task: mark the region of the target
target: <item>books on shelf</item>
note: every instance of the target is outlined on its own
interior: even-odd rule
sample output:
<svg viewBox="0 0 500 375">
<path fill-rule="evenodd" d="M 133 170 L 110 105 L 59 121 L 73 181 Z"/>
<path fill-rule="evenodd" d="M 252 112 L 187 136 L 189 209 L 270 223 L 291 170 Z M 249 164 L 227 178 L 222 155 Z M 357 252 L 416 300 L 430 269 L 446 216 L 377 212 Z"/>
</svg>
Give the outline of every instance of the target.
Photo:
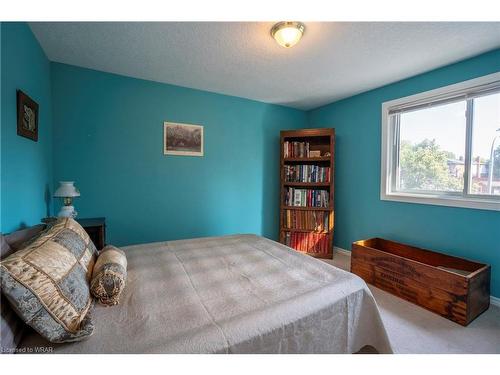
<svg viewBox="0 0 500 375">
<path fill-rule="evenodd" d="M 285 206 L 308 207 L 318 207 L 329 208 L 329 193 L 327 190 L 319 189 L 298 189 L 291 187 L 285 189 L 285 200 L 284 202 Z"/>
<path fill-rule="evenodd" d="M 324 234 L 311 233 L 289 232 L 285 232 L 284 239 L 285 245 L 297 250 L 309 253 L 321 254 L 325 254 L 329 253 L 328 244 L 328 235 Z"/>
<path fill-rule="evenodd" d="M 284 165 L 285 181 L 287 182 L 330 182 L 330 168 L 316 165 Z"/>
<path fill-rule="evenodd" d="M 329 212 L 323 211 L 310 211 L 284 210 L 283 215 L 284 215 L 283 220 L 284 228 L 289 229 L 296 229 L 309 230 L 317 232 L 324 232 L 329 230 Z"/>
<path fill-rule="evenodd" d="M 309 142 L 293 142 L 285 141 L 283 144 L 284 153 L 284 157 L 287 158 L 297 158 L 302 157 L 306 158 L 309 157 L 309 152 L 310 152 L 309 148 L 310 146 Z"/>
</svg>

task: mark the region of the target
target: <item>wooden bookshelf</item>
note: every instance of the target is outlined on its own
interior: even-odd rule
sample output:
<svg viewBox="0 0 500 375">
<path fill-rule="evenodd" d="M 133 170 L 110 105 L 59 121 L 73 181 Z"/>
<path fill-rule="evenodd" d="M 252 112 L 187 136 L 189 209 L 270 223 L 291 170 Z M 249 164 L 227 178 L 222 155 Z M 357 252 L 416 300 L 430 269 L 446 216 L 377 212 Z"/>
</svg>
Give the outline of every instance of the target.
<svg viewBox="0 0 500 375">
<path fill-rule="evenodd" d="M 296 158 L 284 158 L 284 161 L 287 162 L 321 162 L 323 161 L 328 162 L 330 161 L 330 157 L 298 157 Z"/>
<path fill-rule="evenodd" d="M 322 128 L 320 129 L 310 129 L 281 131 L 280 146 L 280 242 L 293 248 L 299 252 L 320 258 L 332 259 L 333 253 L 334 211 L 334 164 L 335 128 Z M 318 208 L 318 204 L 325 204 L 324 200 L 318 203 L 318 199 L 312 200 L 309 190 L 313 190 L 323 198 L 328 197 L 328 206 Z M 308 151 L 320 152 L 320 156 L 309 157 Z M 329 168 L 329 177 L 327 181 L 323 181 L 326 175 L 325 168 Z M 289 197 L 292 191 L 295 197 Z M 318 193 L 318 191 L 326 191 L 326 193 Z M 311 207 L 307 204 L 316 204 Z M 287 170 L 289 174 L 287 179 Z"/>
</svg>

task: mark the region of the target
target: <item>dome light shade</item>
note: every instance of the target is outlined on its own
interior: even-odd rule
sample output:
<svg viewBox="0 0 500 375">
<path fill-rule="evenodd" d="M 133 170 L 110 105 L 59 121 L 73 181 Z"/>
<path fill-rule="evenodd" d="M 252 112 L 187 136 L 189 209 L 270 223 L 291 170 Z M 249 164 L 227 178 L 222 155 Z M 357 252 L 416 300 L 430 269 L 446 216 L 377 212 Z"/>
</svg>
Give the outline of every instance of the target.
<svg viewBox="0 0 500 375">
<path fill-rule="evenodd" d="M 275 24 L 271 30 L 271 34 L 278 44 L 286 48 L 292 47 L 299 42 L 304 32 L 305 28 L 304 24 L 300 22 L 290 21 L 278 22 L 280 23 Z"/>
</svg>

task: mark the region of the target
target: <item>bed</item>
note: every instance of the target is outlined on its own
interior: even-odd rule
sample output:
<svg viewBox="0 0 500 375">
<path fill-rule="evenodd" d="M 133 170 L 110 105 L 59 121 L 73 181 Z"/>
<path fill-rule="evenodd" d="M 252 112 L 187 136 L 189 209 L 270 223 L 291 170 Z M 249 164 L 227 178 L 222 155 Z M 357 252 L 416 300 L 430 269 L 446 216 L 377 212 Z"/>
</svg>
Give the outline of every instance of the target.
<svg viewBox="0 0 500 375">
<path fill-rule="evenodd" d="M 124 247 L 128 262 L 127 284 L 119 305 L 111 307 L 96 305 L 92 313 L 95 326 L 94 334 L 86 340 L 74 343 L 50 344 L 32 330 L 20 342 L 19 352 L 51 351 L 55 353 L 353 353 L 365 348 L 373 348 L 380 353 L 391 353 L 392 349 L 372 294 L 362 279 L 316 259 L 298 253 L 279 243 L 254 235 L 225 236 L 154 243 Z"/>
</svg>

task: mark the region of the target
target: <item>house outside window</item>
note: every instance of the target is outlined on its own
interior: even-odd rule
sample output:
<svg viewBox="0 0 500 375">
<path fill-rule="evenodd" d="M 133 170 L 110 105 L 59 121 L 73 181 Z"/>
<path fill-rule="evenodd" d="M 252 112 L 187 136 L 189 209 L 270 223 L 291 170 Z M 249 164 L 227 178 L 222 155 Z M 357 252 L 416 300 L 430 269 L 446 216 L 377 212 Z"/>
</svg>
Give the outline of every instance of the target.
<svg viewBox="0 0 500 375">
<path fill-rule="evenodd" d="M 500 72 L 494 74 L 415 95 L 383 103 L 382 108 L 382 138 L 381 199 L 415 203 L 432 204 L 494 210 L 500 210 Z"/>
</svg>

